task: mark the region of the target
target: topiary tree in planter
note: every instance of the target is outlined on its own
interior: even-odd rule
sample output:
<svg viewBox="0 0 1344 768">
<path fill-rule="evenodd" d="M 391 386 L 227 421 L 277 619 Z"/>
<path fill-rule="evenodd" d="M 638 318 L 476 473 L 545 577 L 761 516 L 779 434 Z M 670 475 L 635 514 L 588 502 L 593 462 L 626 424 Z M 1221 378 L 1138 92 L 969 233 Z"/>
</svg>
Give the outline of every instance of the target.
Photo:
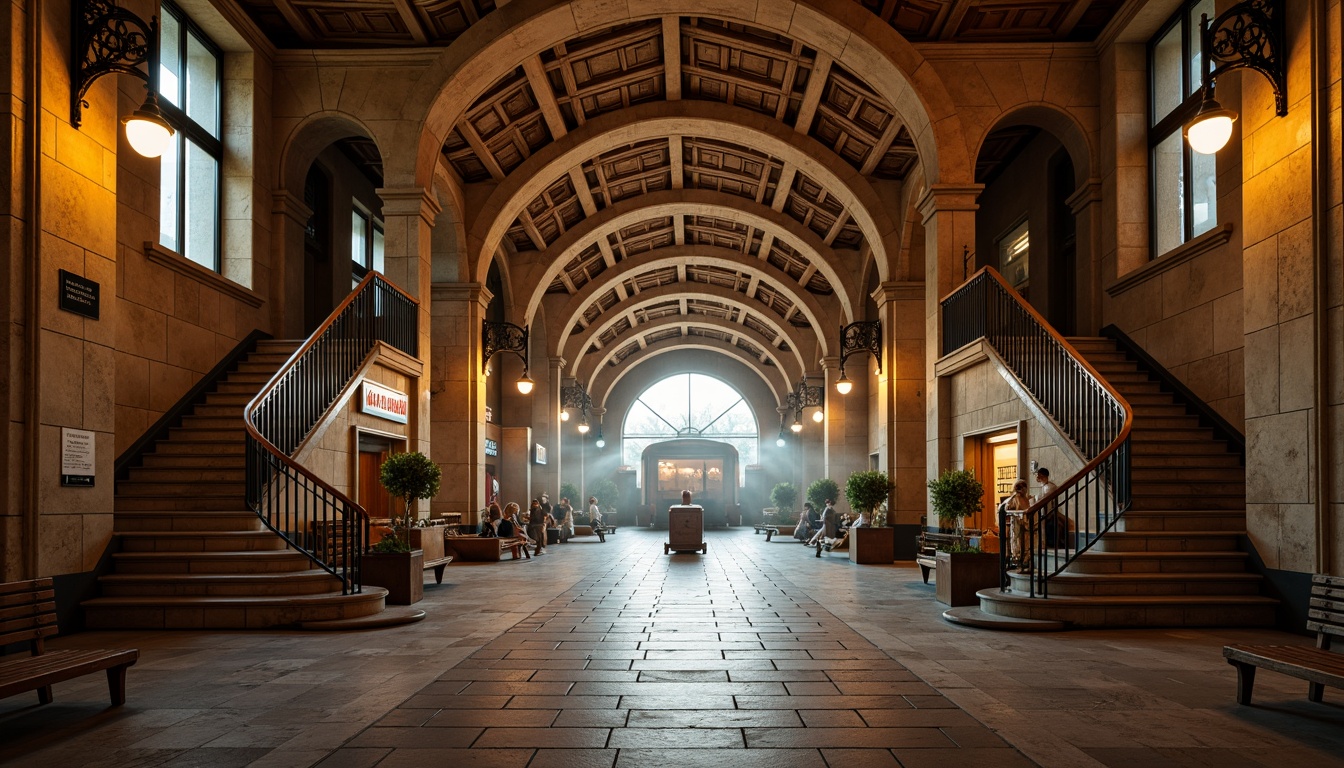
<svg viewBox="0 0 1344 768">
<path fill-rule="evenodd" d="M 813 482 L 808 486 L 806 494 L 807 501 L 811 502 L 819 513 L 823 508 L 827 500 L 838 500 L 840 491 L 838 484 L 829 478 L 821 478 Z"/>
<path fill-rule="evenodd" d="M 598 500 L 598 504 L 604 513 L 609 512 L 617 501 L 618 489 L 616 483 L 606 477 L 588 484 L 588 495 L 580 499 L 570 498 L 576 507 L 587 511 L 587 496 L 595 496 Z"/>
<path fill-rule="evenodd" d="M 977 513 L 983 508 L 983 499 L 984 487 L 971 471 L 963 470 L 945 470 L 938 478 L 928 481 L 931 505 L 938 518 L 941 527 L 959 528 L 963 517 Z"/>
<path fill-rule="evenodd" d="M 852 510 L 866 514 L 869 520 L 873 520 L 873 512 L 887 500 L 892 487 L 889 477 L 885 472 L 868 470 L 852 473 L 846 481 L 845 496 Z"/>
<path fill-rule="evenodd" d="M 560 487 L 559 494 L 560 498 L 568 498 L 576 510 L 579 509 L 586 510 L 586 498 L 580 498 L 580 492 L 577 486 L 569 482 L 564 482 Z M 557 503 L 560 500 L 556 499 Z"/>
<path fill-rule="evenodd" d="M 779 523 L 795 522 L 793 518 L 793 509 L 798 497 L 798 490 L 792 483 L 782 482 L 775 485 L 771 492 L 771 502 L 779 511 Z"/>
<path fill-rule="evenodd" d="M 400 525 L 394 528 L 401 535 L 393 537 L 401 540 L 401 548 L 393 548 L 380 542 L 375 545 L 375 551 L 410 551 L 410 528 L 416 523 L 412 518 L 412 505 L 416 500 L 432 498 L 440 490 L 441 468 L 421 452 L 405 452 L 391 455 L 382 465 L 380 471 L 380 482 L 391 495 L 405 501 Z"/>
</svg>

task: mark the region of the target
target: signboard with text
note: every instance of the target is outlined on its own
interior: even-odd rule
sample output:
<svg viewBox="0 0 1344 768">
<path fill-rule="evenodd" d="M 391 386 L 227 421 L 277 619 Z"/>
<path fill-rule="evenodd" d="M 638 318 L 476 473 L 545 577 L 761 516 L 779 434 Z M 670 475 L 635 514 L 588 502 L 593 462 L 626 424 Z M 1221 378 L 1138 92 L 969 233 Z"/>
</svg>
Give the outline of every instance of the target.
<svg viewBox="0 0 1344 768">
<path fill-rule="evenodd" d="M 367 380 L 362 383 L 360 395 L 360 408 L 361 412 L 392 421 L 404 424 L 408 422 L 409 406 L 409 399 L 406 394 Z"/>
<path fill-rule="evenodd" d="M 95 483 L 95 433 L 89 430 L 61 428 L 61 486 L 86 487 L 93 487 Z"/>
<path fill-rule="evenodd" d="M 100 318 L 100 284 L 65 270 L 58 270 L 59 286 L 58 308 L 96 320 Z"/>
<path fill-rule="evenodd" d="M 499 454 L 498 444 L 496 440 L 488 438 L 485 438 L 484 442 L 485 454 L 488 457 L 497 457 Z"/>
</svg>

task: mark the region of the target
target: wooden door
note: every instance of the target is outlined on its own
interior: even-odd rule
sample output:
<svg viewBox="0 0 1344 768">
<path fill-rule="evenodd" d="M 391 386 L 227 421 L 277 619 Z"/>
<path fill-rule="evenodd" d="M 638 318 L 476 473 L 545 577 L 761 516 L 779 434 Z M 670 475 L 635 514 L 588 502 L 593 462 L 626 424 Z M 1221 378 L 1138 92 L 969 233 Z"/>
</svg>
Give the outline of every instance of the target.
<svg viewBox="0 0 1344 768">
<path fill-rule="evenodd" d="M 391 497 L 383 487 L 379 479 L 381 467 L 390 454 L 389 448 L 379 451 L 361 450 L 358 454 L 358 488 L 357 501 L 373 519 L 384 519 L 392 517 L 395 509 Z"/>
</svg>

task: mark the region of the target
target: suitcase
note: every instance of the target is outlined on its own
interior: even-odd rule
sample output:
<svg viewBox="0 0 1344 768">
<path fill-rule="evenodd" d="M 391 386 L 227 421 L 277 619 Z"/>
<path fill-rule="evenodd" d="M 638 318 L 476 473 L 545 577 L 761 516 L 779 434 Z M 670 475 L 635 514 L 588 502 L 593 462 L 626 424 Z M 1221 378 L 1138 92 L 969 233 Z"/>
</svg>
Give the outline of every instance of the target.
<svg viewBox="0 0 1344 768">
<path fill-rule="evenodd" d="M 666 555 L 670 552 L 693 552 L 698 550 L 703 554 L 707 553 L 707 545 L 704 539 L 703 508 L 697 505 L 672 505 L 668 511 L 669 539 L 664 548 Z"/>
</svg>

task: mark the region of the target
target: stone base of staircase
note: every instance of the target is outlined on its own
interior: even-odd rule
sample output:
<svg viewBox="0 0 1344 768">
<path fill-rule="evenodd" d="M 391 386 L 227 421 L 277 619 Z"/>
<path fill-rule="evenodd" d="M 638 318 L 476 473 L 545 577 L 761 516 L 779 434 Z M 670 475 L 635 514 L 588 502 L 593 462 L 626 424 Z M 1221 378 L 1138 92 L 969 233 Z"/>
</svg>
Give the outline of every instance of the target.
<svg viewBox="0 0 1344 768">
<path fill-rule="evenodd" d="M 298 624 L 299 629 L 311 631 L 350 631 L 376 629 L 398 626 L 419 622 L 428 616 L 425 611 L 406 606 L 388 608 L 377 614 L 358 618 L 323 621 L 305 621 Z"/>
<path fill-rule="evenodd" d="M 1012 591 L 1002 592 L 996 588 L 977 591 L 983 612 L 1002 617 L 1061 622 L 1072 628 L 1197 627 L 1269 627 L 1275 624 L 1278 601 L 1256 595 L 1130 595 L 1108 596 L 1053 595 L 1047 599 Z"/>
<path fill-rule="evenodd" d="M 215 597 L 192 596 L 175 598 L 159 596 L 94 598 L 83 603 L 87 627 L 91 629 L 250 629 L 302 625 L 307 622 L 355 620 L 378 615 L 384 610 L 387 589 L 366 586 L 360 594 L 343 595 L 338 592 L 310 595 Z"/>
<path fill-rule="evenodd" d="M 944 619 L 952 623 L 979 628 L 1003 631 L 1033 632 L 1060 631 L 1065 629 L 1069 626 L 1062 621 L 1019 618 L 988 613 L 976 606 L 962 606 L 947 610 L 942 615 Z"/>
</svg>

